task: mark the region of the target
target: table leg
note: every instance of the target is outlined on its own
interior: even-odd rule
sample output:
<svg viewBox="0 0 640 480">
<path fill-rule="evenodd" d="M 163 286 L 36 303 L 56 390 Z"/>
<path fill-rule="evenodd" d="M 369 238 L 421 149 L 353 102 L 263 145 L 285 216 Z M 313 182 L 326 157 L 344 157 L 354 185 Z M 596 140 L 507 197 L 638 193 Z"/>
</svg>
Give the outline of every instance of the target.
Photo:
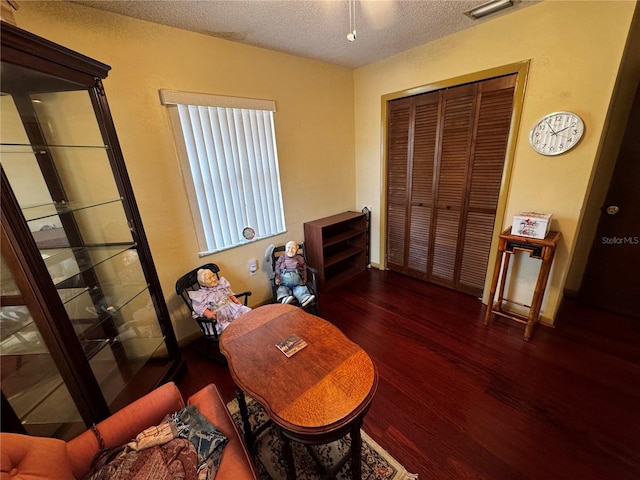
<svg viewBox="0 0 640 480">
<path fill-rule="evenodd" d="M 253 436 L 248 416 L 248 410 L 244 393 L 241 389 L 236 387 L 236 397 L 238 401 L 239 408 L 243 424 L 244 436 L 245 442 L 248 448 L 251 449 L 253 448 Z"/>
<path fill-rule="evenodd" d="M 537 280 L 527 323 L 524 336 L 524 340 L 529 341 L 535 325 L 539 320 L 539 316 L 543 298 L 551 267 L 554 251 L 548 247 L 544 249 L 542 257 L 542 262 Z"/>
<path fill-rule="evenodd" d="M 280 430 L 279 428 L 282 447 L 283 460 L 284 460 L 286 476 L 286 480 L 296 480 L 296 473 L 295 462 L 294 458 L 290 439 L 285 435 L 281 428 Z"/>
<path fill-rule="evenodd" d="M 352 480 L 361 480 L 362 472 L 362 443 L 361 434 L 362 420 L 358 421 L 354 421 L 351 432 L 351 458 Z"/>
<path fill-rule="evenodd" d="M 506 243 L 500 238 L 498 248 L 493 274 L 487 306 L 485 313 L 484 324 L 488 325 L 491 318 L 492 312 L 494 308 L 494 300 L 500 275 L 501 266 Z"/>
<path fill-rule="evenodd" d="M 513 254 L 514 256 L 516 252 L 507 252 L 503 255 L 502 270 L 500 277 L 500 285 L 498 291 L 498 297 L 494 309 L 496 311 L 501 312 L 503 304 L 504 298 L 504 294 L 506 286 L 506 281 L 508 274 L 510 261 Z"/>
</svg>

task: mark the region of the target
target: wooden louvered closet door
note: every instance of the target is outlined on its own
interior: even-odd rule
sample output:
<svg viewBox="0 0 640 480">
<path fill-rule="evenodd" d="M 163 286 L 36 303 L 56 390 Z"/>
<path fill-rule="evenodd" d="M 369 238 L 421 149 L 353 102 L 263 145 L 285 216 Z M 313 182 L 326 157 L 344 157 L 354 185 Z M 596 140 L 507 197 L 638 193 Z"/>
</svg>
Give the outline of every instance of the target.
<svg viewBox="0 0 640 480">
<path fill-rule="evenodd" d="M 439 102 L 440 94 L 436 92 L 391 102 L 389 113 L 389 135 L 388 174 L 387 178 L 388 190 L 387 204 L 388 216 L 387 264 L 390 269 L 410 274 L 415 277 L 427 279 L 427 255 L 433 204 L 433 175 Z"/>
<path fill-rule="evenodd" d="M 387 193 L 387 265 L 390 269 L 474 295 L 480 295 L 483 289 L 511 119 L 516 76 L 512 75 L 391 101 L 388 110 Z"/>
</svg>

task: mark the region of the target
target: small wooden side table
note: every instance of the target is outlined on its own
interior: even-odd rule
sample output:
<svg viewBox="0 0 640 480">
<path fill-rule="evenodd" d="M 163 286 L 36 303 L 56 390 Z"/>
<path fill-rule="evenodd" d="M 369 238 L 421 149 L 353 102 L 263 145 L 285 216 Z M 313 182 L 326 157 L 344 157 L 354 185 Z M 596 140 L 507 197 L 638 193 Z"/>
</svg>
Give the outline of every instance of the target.
<svg viewBox="0 0 640 480">
<path fill-rule="evenodd" d="M 496 259 L 488 304 L 485 315 L 484 324 L 488 325 L 492 314 L 508 318 L 526 325 L 524 336 L 525 342 L 530 340 L 534 326 L 539 320 L 540 310 L 546 287 L 549 274 L 557 245 L 561 237 L 560 232 L 550 231 L 544 239 L 539 239 L 514 235 L 511 234 L 511 226 L 499 235 L 498 253 Z M 519 251 L 527 252 L 531 258 L 536 258 L 541 260 L 538 277 L 530 306 L 516 302 L 510 301 L 504 298 L 505 285 L 511 256 Z M 503 301 L 529 308 L 529 314 L 525 315 L 503 309 Z M 500 286 L 497 300 L 494 304 L 494 298 L 499 283 Z"/>
</svg>

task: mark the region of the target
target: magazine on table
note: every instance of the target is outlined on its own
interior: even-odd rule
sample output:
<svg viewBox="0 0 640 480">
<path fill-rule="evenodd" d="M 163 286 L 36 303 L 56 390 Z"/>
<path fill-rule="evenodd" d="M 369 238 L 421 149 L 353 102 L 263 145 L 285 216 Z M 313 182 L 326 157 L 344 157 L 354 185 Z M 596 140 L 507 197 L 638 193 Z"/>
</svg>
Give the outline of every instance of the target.
<svg viewBox="0 0 640 480">
<path fill-rule="evenodd" d="M 280 342 L 275 345 L 286 357 L 290 357 L 308 345 L 307 342 L 295 334 L 291 334 L 284 339 Z"/>
</svg>

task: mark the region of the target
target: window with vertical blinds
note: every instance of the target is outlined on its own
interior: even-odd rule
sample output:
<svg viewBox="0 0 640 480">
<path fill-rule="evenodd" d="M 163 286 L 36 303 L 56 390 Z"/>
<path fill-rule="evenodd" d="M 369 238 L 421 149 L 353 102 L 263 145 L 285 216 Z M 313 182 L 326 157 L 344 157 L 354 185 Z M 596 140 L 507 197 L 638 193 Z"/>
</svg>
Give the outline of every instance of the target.
<svg viewBox="0 0 640 480">
<path fill-rule="evenodd" d="M 184 180 L 189 197 L 192 214 L 198 237 L 200 254 L 204 255 L 243 244 L 250 240 L 264 238 L 282 233 L 285 229 L 273 115 L 275 108 L 274 101 L 249 99 L 160 90 L 162 103 L 168 107 L 178 148 Z"/>
</svg>

